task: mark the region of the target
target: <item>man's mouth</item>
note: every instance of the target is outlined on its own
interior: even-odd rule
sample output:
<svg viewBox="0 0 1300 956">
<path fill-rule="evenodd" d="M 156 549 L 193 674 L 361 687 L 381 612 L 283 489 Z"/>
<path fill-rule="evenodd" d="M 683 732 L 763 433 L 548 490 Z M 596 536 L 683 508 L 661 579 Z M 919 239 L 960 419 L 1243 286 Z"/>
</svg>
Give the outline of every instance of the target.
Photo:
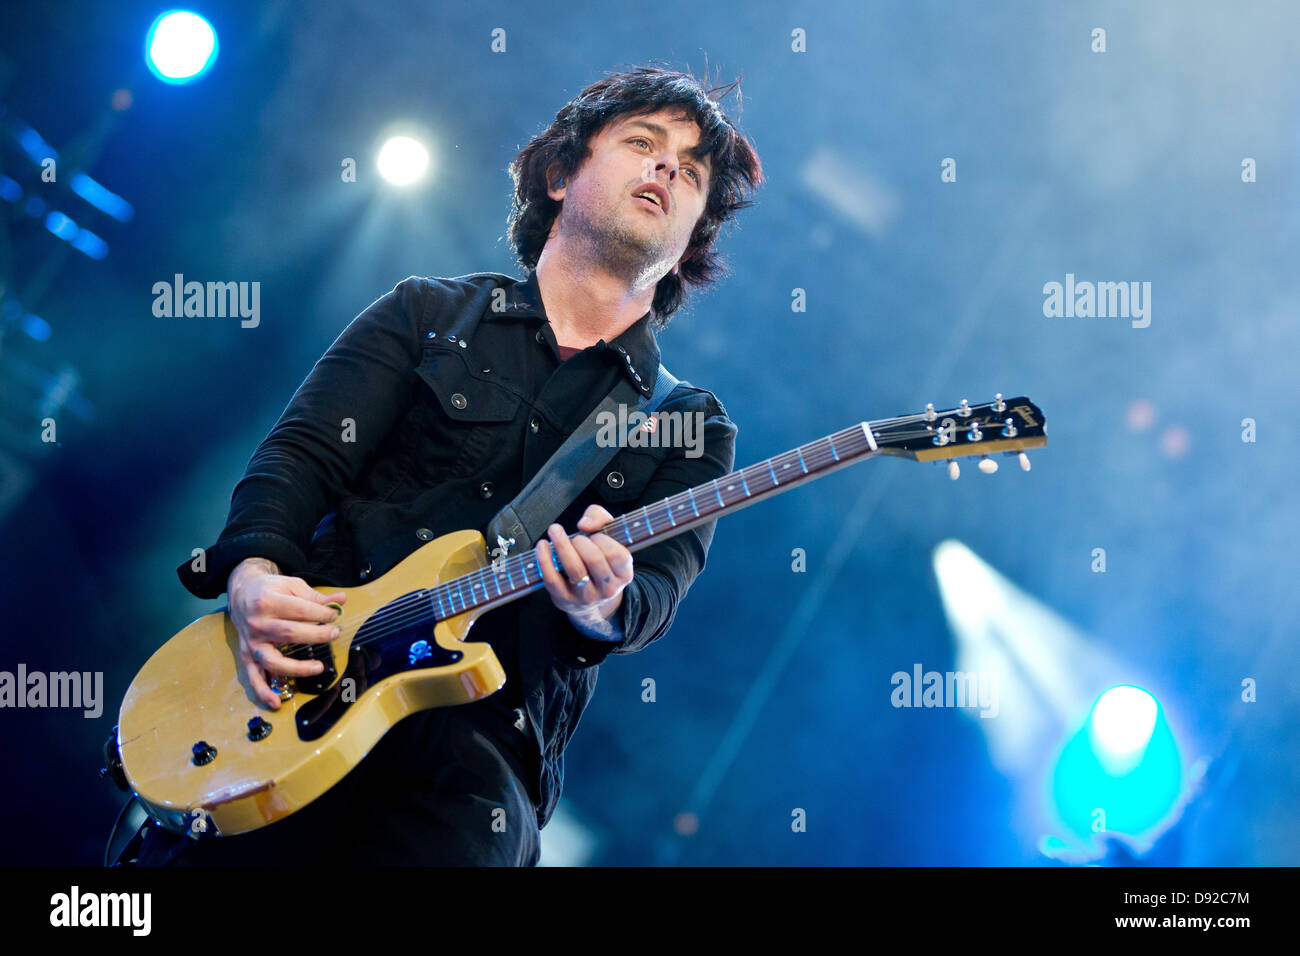
<svg viewBox="0 0 1300 956">
<path fill-rule="evenodd" d="M 639 202 L 653 207 L 658 211 L 666 214 L 666 200 L 663 194 L 652 187 L 646 187 L 634 193 L 634 198 Z"/>
</svg>

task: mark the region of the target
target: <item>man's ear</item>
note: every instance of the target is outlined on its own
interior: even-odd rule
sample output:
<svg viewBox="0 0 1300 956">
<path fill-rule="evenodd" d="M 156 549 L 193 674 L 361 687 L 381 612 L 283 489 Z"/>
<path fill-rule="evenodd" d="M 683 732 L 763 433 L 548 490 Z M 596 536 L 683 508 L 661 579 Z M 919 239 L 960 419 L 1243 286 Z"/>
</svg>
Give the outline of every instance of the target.
<svg viewBox="0 0 1300 956">
<path fill-rule="evenodd" d="M 559 202 L 563 200 L 567 190 L 567 184 L 564 178 L 559 175 L 559 165 L 553 162 L 547 169 L 546 174 L 548 185 L 547 194 L 552 200 Z"/>
</svg>

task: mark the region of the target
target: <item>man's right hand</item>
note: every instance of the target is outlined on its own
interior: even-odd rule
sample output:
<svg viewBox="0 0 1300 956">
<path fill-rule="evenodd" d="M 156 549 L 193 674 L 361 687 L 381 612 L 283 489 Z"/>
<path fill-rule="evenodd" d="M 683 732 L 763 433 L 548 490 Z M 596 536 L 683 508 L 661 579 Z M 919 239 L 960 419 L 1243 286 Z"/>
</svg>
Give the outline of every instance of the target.
<svg viewBox="0 0 1300 956">
<path fill-rule="evenodd" d="M 339 615 L 328 603 L 346 603 L 345 593 L 320 594 L 300 578 L 280 575 L 278 566 L 265 558 L 248 558 L 232 571 L 227 582 L 228 610 L 239 637 L 240 656 L 253 690 L 269 708 L 278 709 L 281 703 L 279 695 L 271 689 L 263 672 L 290 677 L 305 677 L 321 673 L 325 666 L 319 661 L 298 661 L 284 655 L 276 645 L 325 643 L 340 635 L 340 629 L 333 623 Z"/>
</svg>

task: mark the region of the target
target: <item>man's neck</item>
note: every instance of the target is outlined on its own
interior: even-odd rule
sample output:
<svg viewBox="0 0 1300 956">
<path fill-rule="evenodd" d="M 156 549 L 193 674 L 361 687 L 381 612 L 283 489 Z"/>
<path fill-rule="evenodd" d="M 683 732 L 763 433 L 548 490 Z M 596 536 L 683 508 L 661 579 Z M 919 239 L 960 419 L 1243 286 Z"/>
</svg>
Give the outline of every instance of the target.
<svg viewBox="0 0 1300 956">
<path fill-rule="evenodd" d="M 542 252 L 535 271 L 546 314 L 559 345 L 586 348 L 600 340 L 613 341 L 651 309 L 655 288 L 653 283 L 643 290 L 633 292 L 625 279 L 599 269 L 588 259 L 568 258 L 552 239 Z"/>
</svg>

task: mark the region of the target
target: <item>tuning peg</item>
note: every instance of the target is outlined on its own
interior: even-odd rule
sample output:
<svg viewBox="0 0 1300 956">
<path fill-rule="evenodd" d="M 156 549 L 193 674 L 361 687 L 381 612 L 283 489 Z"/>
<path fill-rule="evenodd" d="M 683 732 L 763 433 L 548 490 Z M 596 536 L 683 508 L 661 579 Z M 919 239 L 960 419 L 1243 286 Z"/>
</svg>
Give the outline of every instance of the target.
<svg viewBox="0 0 1300 956">
<path fill-rule="evenodd" d="M 993 474 L 997 472 L 998 468 L 998 463 L 984 455 L 978 463 L 978 468 L 986 474 Z"/>
<path fill-rule="evenodd" d="M 926 410 L 924 417 L 926 421 L 933 421 L 937 418 L 933 403 L 927 403 Z"/>
<path fill-rule="evenodd" d="M 996 413 L 1000 413 L 1004 411 L 1006 407 L 1006 405 L 1003 399 L 1002 393 L 996 393 L 995 402 L 992 407 L 992 410 Z"/>
<path fill-rule="evenodd" d="M 977 420 L 972 423 L 968 432 L 968 440 L 974 442 L 978 442 L 983 440 L 983 435 L 978 420 Z"/>
<path fill-rule="evenodd" d="M 1005 426 L 1001 431 L 1001 435 L 1004 437 L 1015 437 L 1018 433 L 1012 418 L 1007 418 L 1005 421 Z"/>
<path fill-rule="evenodd" d="M 1030 470 L 1031 466 L 1029 458 L 1024 452 L 1020 452 L 1018 457 L 1021 468 L 1026 472 Z"/>
<path fill-rule="evenodd" d="M 962 399 L 960 407 L 958 410 L 958 415 L 962 417 L 968 417 L 972 414 L 967 399 Z"/>
<path fill-rule="evenodd" d="M 949 459 L 948 462 L 948 472 L 950 479 L 957 480 L 960 475 L 960 468 L 957 461 Z"/>
</svg>

